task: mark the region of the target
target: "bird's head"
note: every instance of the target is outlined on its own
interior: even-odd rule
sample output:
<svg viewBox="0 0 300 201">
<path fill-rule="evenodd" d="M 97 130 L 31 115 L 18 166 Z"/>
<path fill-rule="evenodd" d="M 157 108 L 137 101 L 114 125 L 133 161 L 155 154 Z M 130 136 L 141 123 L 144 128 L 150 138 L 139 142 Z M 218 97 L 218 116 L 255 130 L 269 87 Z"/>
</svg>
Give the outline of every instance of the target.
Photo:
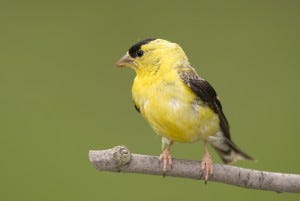
<svg viewBox="0 0 300 201">
<path fill-rule="evenodd" d="M 160 70 L 168 70 L 168 68 L 174 68 L 181 65 L 183 63 L 188 63 L 187 57 L 182 49 L 178 44 L 169 42 L 169 41 L 161 39 L 155 39 L 149 38 L 151 39 L 146 39 L 139 42 L 130 47 L 128 51 L 116 64 L 117 67 L 129 67 L 135 70 L 137 74 L 151 74 Z"/>
</svg>

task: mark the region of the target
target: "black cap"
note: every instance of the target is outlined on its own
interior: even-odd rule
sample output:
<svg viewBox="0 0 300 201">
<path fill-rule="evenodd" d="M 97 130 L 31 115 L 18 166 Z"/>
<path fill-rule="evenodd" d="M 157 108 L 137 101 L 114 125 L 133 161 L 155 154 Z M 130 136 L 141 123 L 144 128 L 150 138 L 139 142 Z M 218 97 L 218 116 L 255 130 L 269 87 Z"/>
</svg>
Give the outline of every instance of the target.
<svg viewBox="0 0 300 201">
<path fill-rule="evenodd" d="M 130 47 L 128 53 L 129 51 L 129 55 L 133 58 L 137 58 L 135 57 L 139 56 L 138 53 L 140 50 L 142 45 L 147 44 L 152 41 L 157 39 L 153 38 L 147 38 L 149 39 L 145 39 L 135 44 Z"/>
</svg>

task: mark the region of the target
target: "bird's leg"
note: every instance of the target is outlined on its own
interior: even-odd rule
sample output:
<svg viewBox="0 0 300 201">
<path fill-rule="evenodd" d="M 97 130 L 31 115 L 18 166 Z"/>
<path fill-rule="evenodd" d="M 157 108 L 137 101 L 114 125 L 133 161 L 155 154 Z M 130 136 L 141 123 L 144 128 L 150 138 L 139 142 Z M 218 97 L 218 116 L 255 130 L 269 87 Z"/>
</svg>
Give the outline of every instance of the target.
<svg viewBox="0 0 300 201">
<path fill-rule="evenodd" d="M 213 174 L 213 165 L 212 161 L 211 156 L 208 151 L 208 146 L 206 141 L 204 145 L 205 149 L 205 152 L 201 162 L 201 169 L 204 171 L 205 175 L 204 180 L 205 178 L 205 182 L 206 184 L 209 177 L 209 175 Z"/>
<path fill-rule="evenodd" d="M 159 160 L 163 162 L 163 174 L 164 178 L 167 170 L 167 169 L 171 169 L 172 165 L 171 148 L 173 144 L 173 141 L 171 141 L 165 138 L 162 138 L 162 143 L 163 151 L 159 158 Z"/>
</svg>

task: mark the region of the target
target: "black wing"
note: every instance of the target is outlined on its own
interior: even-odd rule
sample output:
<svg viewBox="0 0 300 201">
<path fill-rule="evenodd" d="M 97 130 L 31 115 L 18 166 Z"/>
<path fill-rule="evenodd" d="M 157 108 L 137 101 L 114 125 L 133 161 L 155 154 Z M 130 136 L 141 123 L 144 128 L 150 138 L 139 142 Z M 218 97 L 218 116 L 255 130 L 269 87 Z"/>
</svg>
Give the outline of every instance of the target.
<svg viewBox="0 0 300 201">
<path fill-rule="evenodd" d="M 208 82 L 197 75 L 193 68 L 188 68 L 188 70 L 184 69 L 186 70 L 179 72 L 179 74 L 184 83 L 204 102 L 204 104 L 208 105 L 216 114 L 218 114 L 220 121 L 220 126 L 226 138 L 231 139 L 230 135 L 229 126 L 228 122 L 223 112 L 221 104 L 219 100 L 216 92 L 214 89 Z"/>
</svg>

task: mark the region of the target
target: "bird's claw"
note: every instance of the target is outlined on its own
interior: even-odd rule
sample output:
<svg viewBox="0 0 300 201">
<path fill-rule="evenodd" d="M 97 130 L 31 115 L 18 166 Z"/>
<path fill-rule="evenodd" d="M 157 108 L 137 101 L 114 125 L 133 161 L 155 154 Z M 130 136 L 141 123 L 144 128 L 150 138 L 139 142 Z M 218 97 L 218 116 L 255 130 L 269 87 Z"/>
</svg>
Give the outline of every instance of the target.
<svg viewBox="0 0 300 201">
<path fill-rule="evenodd" d="M 206 153 L 205 154 L 201 162 L 201 169 L 204 171 L 205 175 L 204 177 L 205 183 L 206 184 L 208 180 L 210 174 L 211 176 L 213 173 L 213 164 L 210 154 Z"/>
<path fill-rule="evenodd" d="M 163 176 L 164 178 L 167 171 L 168 170 L 172 168 L 172 158 L 170 152 L 168 150 L 164 150 L 162 154 L 160 155 L 159 160 L 162 161 L 163 165 Z"/>
</svg>

